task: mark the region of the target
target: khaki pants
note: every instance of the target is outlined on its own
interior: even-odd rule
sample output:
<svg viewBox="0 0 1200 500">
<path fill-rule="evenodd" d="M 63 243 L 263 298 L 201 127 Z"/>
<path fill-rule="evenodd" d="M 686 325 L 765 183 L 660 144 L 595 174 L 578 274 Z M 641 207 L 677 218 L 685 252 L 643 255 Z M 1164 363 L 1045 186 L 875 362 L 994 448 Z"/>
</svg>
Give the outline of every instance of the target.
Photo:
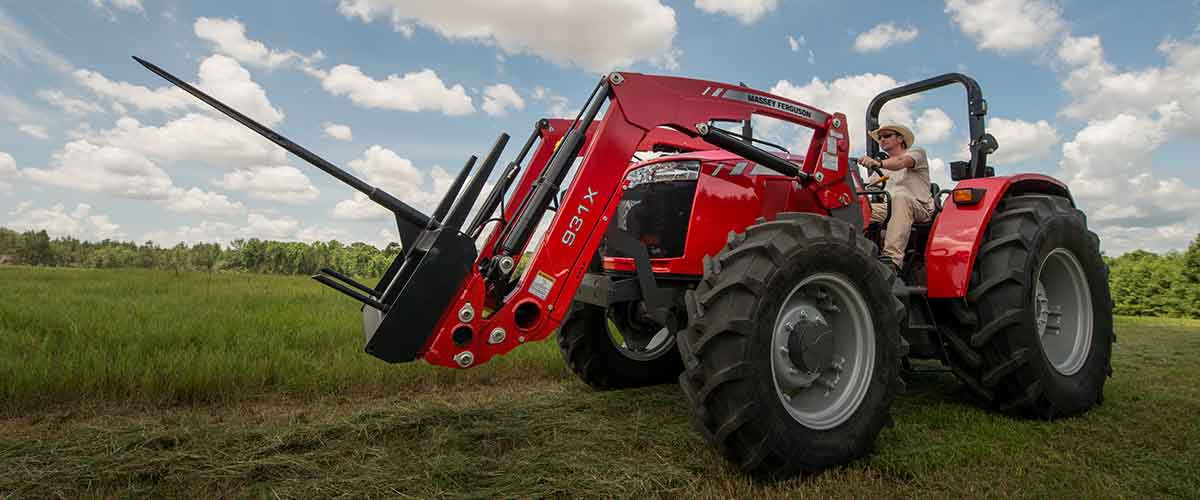
<svg viewBox="0 0 1200 500">
<path fill-rule="evenodd" d="M 893 260 L 898 267 L 903 265 L 904 252 L 914 223 L 925 222 L 929 221 L 932 211 L 932 206 L 917 200 L 906 191 L 898 190 L 891 194 L 891 217 L 885 229 L 883 255 Z M 882 222 L 887 212 L 886 204 L 880 203 L 872 203 L 872 222 Z"/>
</svg>

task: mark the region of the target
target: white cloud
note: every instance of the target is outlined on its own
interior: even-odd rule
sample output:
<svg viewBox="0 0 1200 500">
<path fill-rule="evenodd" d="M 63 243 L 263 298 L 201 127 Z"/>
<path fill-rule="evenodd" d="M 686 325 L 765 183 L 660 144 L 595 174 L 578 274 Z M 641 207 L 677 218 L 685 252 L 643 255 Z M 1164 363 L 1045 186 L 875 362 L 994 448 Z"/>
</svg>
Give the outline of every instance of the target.
<svg viewBox="0 0 1200 500">
<path fill-rule="evenodd" d="M 333 138 L 343 141 L 349 141 L 353 139 L 352 128 L 346 125 L 327 122 L 324 125 L 324 130 L 327 135 Z"/>
<path fill-rule="evenodd" d="M 23 176 L 35 182 L 64 187 L 86 192 L 100 192 L 124 198 L 151 200 L 166 200 L 172 186 L 172 181 L 160 167 L 140 154 L 118 147 L 97 145 L 85 140 L 78 140 L 65 144 L 61 150 L 53 154 L 51 167 L 43 169 L 28 168 L 22 171 Z"/>
<path fill-rule="evenodd" d="M 891 46 L 909 42 L 917 38 L 919 31 L 916 27 L 898 28 L 891 22 L 879 24 L 866 32 L 859 34 L 856 38 L 854 44 L 854 51 L 862 52 L 878 51 Z"/>
<path fill-rule="evenodd" d="M 241 170 L 225 174 L 222 179 L 213 181 L 214 185 L 228 190 L 244 192 L 254 199 L 296 204 L 316 200 L 320 193 L 307 176 L 294 166 L 264 166 Z"/>
<path fill-rule="evenodd" d="M 45 140 L 49 138 L 48 131 L 45 126 L 33 124 L 21 124 L 18 128 L 20 131 L 30 136 L 38 139 Z"/>
<path fill-rule="evenodd" d="M 1168 39 L 1160 44 L 1157 49 L 1166 59 L 1166 65 L 1123 72 L 1105 60 L 1099 37 L 1067 37 L 1059 48 L 1059 56 L 1062 61 L 1073 66 L 1063 85 L 1072 101 L 1062 110 L 1064 116 L 1083 120 L 1108 119 L 1124 113 L 1147 117 L 1165 106 L 1179 106 L 1179 119 L 1171 121 L 1171 131 L 1200 138 L 1200 86 L 1195 85 L 1195 75 L 1200 74 L 1200 45 Z"/>
<path fill-rule="evenodd" d="M 936 184 L 943 189 L 947 189 L 954 184 L 949 175 L 949 171 L 946 162 L 940 158 L 932 157 L 928 159 L 930 175 L 930 181 Z"/>
<path fill-rule="evenodd" d="M 102 8 L 109 4 L 114 8 L 131 11 L 144 12 L 144 8 L 142 4 L 142 0 L 92 0 L 93 7 Z"/>
<path fill-rule="evenodd" d="M 169 247 L 174 246 L 179 243 L 195 244 L 200 243 L 217 243 L 226 246 L 234 239 L 250 237 L 245 235 L 244 227 L 221 221 L 209 221 L 205 220 L 194 226 L 180 226 L 174 230 L 165 229 L 148 232 L 141 237 L 139 241 L 152 241 L 159 245 Z"/>
<path fill-rule="evenodd" d="M 975 40 L 979 48 L 1006 51 L 1029 49 L 1040 47 L 1056 39 L 1065 28 L 1058 6 L 1048 0 L 946 0 L 945 12 L 950 13 L 953 20 L 963 32 Z"/>
<path fill-rule="evenodd" d="M 944 140 L 949 137 L 954 126 L 953 120 L 940 108 L 931 108 L 923 111 L 916 120 L 914 132 L 916 136 L 917 142 L 927 144 L 935 144 Z"/>
<path fill-rule="evenodd" d="M 283 216 L 284 217 L 273 218 L 261 213 L 249 213 L 247 220 L 246 234 L 268 239 L 290 239 L 291 235 L 299 228 L 299 221 L 291 217 Z"/>
<path fill-rule="evenodd" d="M 70 236 L 86 240 L 123 239 L 127 235 L 120 230 L 120 225 L 113 223 L 107 214 L 93 214 L 91 205 L 80 203 L 69 213 L 63 204 L 57 204 L 49 208 L 34 208 L 32 200 L 18 204 L 14 211 L 9 212 L 10 219 L 4 226 L 16 231 L 45 230 L 52 237 Z"/>
<path fill-rule="evenodd" d="M 99 105 L 76 98 L 67 96 L 61 90 L 56 90 L 44 89 L 37 92 L 38 97 L 70 114 L 77 115 L 85 115 L 91 113 L 101 112 L 103 109 Z"/>
<path fill-rule="evenodd" d="M 1060 138 L 1056 129 L 1044 120 L 1030 122 L 1014 119 L 992 118 L 987 120 L 987 131 L 995 137 L 999 146 L 996 152 L 988 156 L 988 164 L 999 165 L 1008 165 L 1030 160 L 1047 159 L 1054 153 L 1053 148 L 1060 143 Z"/>
<path fill-rule="evenodd" d="M 694 4 L 696 8 L 709 13 L 730 15 L 747 25 L 752 24 L 768 13 L 776 9 L 778 0 L 695 0 Z"/>
<path fill-rule="evenodd" d="M 243 221 L 236 223 L 206 220 L 192 226 L 181 226 L 173 230 L 159 230 L 146 233 L 140 240 L 153 241 L 160 245 L 171 246 L 180 243 L 194 244 L 199 243 L 217 243 L 227 246 L 234 240 L 254 238 L 284 241 L 311 241 L 299 238 L 298 234 L 329 234 L 301 230 L 299 221 L 291 217 L 275 217 L 259 212 L 250 212 Z"/>
<path fill-rule="evenodd" d="M 801 35 L 797 38 L 789 34 L 787 37 L 789 47 L 792 52 L 797 52 L 806 45 L 806 39 L 804 35 Z"/>
<path fill-rule="evenodd" d="M 142 125 L 138 120 L 126 117 L 118 120 L 115 128 L 91 134 L 86 138 L 94 143 L 110 145 L 137 152 L 160 161 L 168 162 L 187 161 L 201 161 L 220 168 L 245 168 L 262 165 L 281 165 L 286 163 L 286 152 L 282 149 L 232 120 L 194 113 L 190 113 L 180 118 L 170 121 L 159 127 Z"/>
<path fill-rule="evenodd" d="M 1066 36 L 1062 41 L 1058 50 L 1058 56 L 1064 63 L 1074 66 L 1084 66 L 1103 63 L 1103 55 L 1100 37 L 1096 36 L 1077 37 L 1071 36 Z"/>
<path fill-rule="evenodd" d="M 547 117 L 555 118 L 562 117 L 567 117 L 570 112 L 568 108 L 569 102 L 567 98 L 556 94 L 550 90 L 540 86 L 535 88 L 532 96 L 535 101 L 550 103 L 545 115 Z"/>
<path fill-rule="evenodd" d="M 301 55 L 293 51 L 280 51 L 268 49 L 261 41 L 247 39 L 246 34 L 246 28 L 241 22 L 231 19 L 216 19 L 201 17 L 194 22 L 194 31 L 196 36 L 212 43 L 218 51 L 246 64 L 266 68 L 275 68 L 290 61 L 299 60 Z"/>
<path fill-rule="evenodd" d="M 1173 233 L 1182 230 L 1192 235 L 1200 231 L 1200 190 L 1175 177 L 1163 177 L 1152 172 L 1151 161 L 1154 151 L 1166 141 L 1174 120 L 1178 119 L 1178 108 L 1166 108 L 1155 117 L 1121 114 L 1109 119 L 1092 121 L 1064 146 L 1061 163 L 1062 177 L 1068 184 L 1077 200 L 1090 215 L 1089 222 L 1103 236 L 1113 237 L 1111 241 L 1102 240 L 1106 251 L 1115 254 L 1136 248 L 1160 249 L 1185 247 L 1188 239 Z"/>
<path fill-rule="evenodd" d="M 524 99 L 508 84 L 498 84 L 489 86 L 484 89 L 484 100 L 481 107 L 487 114 L 495 116 L 503 116 L 507 114 L 509 108 L 520 110 L 524 109 L 525 105 Z"/>
<path fill-rule="evenodd" d="M 27 68 L 28 63 L 45 65 L 57 71 L 65 73 L 72 71 L 71 65 L 63 58 L 53 51 L 47 48 L 38 40 L 27 32 L 22 25 L 7 16 L 4 11 L 0 9 L 0 58 L 20 68 Z"/>
<path fill-rule="evenodd" d="M 333 240 L 346 241 L 348 234 L 347 230 L 343 228 L 336 228 L 311 226 L 301 229 L 296 232 L 295 237 L 298 241 L 309 243 L 320 241 L 328 241 Z M 391 239 L 398 239 L 394 237 Z"/>
<path fill-rule="evenodd" d="M 38 119 L 40 115 L 18 98 L 7 94 L 0 93 L 0 117 L 14 123 L 19 123 Z"/>
<path fill-rule="evenodd" d="M 561 65 L 578 65 L 589 71 L 603 72 L 645 61 L 672 69 L 677 53 L 672 45 L 677 29 L 674 10 L 657 0 L 575 0 L 567 4 L 557 0 L 510 0 L 503 2 L 488 0 L 466 0 L 455 2 L 439 0 L 340 0 L 338 10 L 344 15 L 368 22 L 386 16 L 399 31 L 408 30 L 400 27 L 416 25 L 432 30 L 449 39 L 468 39 L 496 46 L 509 55 L 525 53 L 541 57 Z"/>
<path fill-rule="evenodd" d="M 474 112 L 472 101 L 460 83 L 448 88 L 431 68 L 402 75 L 390 75 L 384 80 L 376 80 L 364 74 L 358 67 L 342 64 L 327 72 L 309 68 L 308 72 L 319 80 L 326 91 L 336 96 L 347 95 L 355 105 L 366 108 L 377 108 L 407 111 L 439 111 L 448 115 L 464 115 Z"/>
<path fill-rule="evenodd" d="M 190 189 L 171 188 L 166 199 L 159 204 L 169 211 L 188 214 L 211 216 L 230 216 L 245 212 L 245 207 L 239 202 L 232 202 L 223 194 L 205 191 L 194 187 Z"/>
<path fill-rule="evenodd" d="M 100 73 L 84 69 L 73 72 L 74 79 L 81 85 L 90 90 L 98 96 L 132 106 L 141 111 L 165 111 L 182 110 L 192 105 L 194 98 L 183 91 L 173 86 L 166 86 L 151 90 L 145 86 L 135 85 L 125 82 L 113 82 Z"/>
<path fill-rule="evenodd" d="M 252 80 L 249 72 L 233 59 L 222 55 L 213 55 L 202 61 L 199 70 L 200 82 L 199 87 L 214 97 L 261 123 L 268 126 L 272 126 L 280 122 L 285 117 L 282 112 L 272 106 L 262 87 Z"/>
<path fill-rule="evenodd" d="M 252 80 L 249 73 L 235 60 L 225 55 L 215 54 L 203 59 L 198 70 L 200 81 L 195 86 L 246 115 L 268 126 L 277 125 L 284 117 L 283 112 L 273 107 L 261 86 Z M 113 82 L 100 73 L 81 69 L 74 73 L 75 80 L 99 96 L 121 104 L 133 106 L 140 111 L 181 111 L 195 108 L 215 115 L 220 114 L 177 87 L 166 86 L 151 90 L 146 87 L 123 82 Z"/>
<path fill-rule="evenodd" d="M 435 165 L 427 174 L 414 166 L 410 160 L 401 157 L 389 149 L 374 145 L 367 149 L 362 157 L 348 162 L 349 167 L 361 174 L 365 181 L 381 188 L 408 204 L 427 213 L 431 213 L 454 180 L 453 174 Z M 390 212 L 371 201 L 364 194 L 356 192 L 352 198 L 337 203 L 333 212 L 334 218 L 354 220 L 380 219 L 390 217 Z M 485 186 L 483 192 L 488 192 L 489 188 Z"/>
<path fill-rule="evenodd" d="M 817 107 L 831 113 L 840 112 L 847 114 L 848 130 L 851 137 L 851 150 L 856 151 L 863 151 L 865 137 L 865 114 L 867 106 L 872 98 L 880 92 L 896 87 L 900 84 L 889 75 L 868 73 L 840 78 L 827 83 L 815 77 L 806 85 L 798 86 L 786 80 L 781 80 L 772 87 L 769 92 Z M 910 126 L 914 123 L 910 103 L 914 98 L 908 97 L 889 102 L 881 111 L 881 122 L 893 121 Z"/>
<path fill-rule="evenodd" d="M 1057 49 L 1058 60 L 1069 70 L 1062 84 L 1071 100 L 1060 112 L 1064 116 L 1086 121 L 1086 125 L 1062 148 L 1061 175 L 1089 216 L 1089 223 L 1101 235 L 1103 249 L 1114 255 L 1138 248 L 1158 251 L 1183 248 L 1200 229 L 1200 190 L 1179 177 L 1167 177 L 1154 171 L 1152 162 L 1159 148 L 1173 139 L 1196 139 L 1200 133 L 1200 87 L 1194 86 L 1194 75 L 1200 72 L 1200 45 L 1168 39 L 1159 44 L 1158 51 L 1165 57 L 1165 64 L 1132 70 L 1121 70 L 1106 60 L 1100 36 L 1065 36 Z"/>
<path fill-rule="evenodd" d="M 8 189 L 11 186 L 5 181 L 18 178 L 21 172 L 17 169 L 15 160 L 12 156 L 5 152 L 0 151 L 0 190 Z"/>
</svg>

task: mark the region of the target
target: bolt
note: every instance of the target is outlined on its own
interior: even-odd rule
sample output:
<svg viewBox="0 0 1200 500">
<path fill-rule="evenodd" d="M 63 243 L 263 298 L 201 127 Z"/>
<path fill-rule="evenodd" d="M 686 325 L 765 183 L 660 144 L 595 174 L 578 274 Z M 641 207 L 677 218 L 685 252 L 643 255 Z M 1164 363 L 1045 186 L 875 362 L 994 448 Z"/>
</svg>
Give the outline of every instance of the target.
<svg viewBox="0 0 1200 500">
<path fill-rule="evenodd" d="M 465 368 L 469 367 L 473 364 L 474 358 L 473 353 L 469 351 L 463 351 L 456 355 L 453 358 L 460 367 Z"/>
<path fill-rule="evenodd" d="M 822 182 L 824 177 L 824 176 L 822 172 L 817 172 L 814 176 L 815 180 L 818 182 Z"/>
<path fill-rule="evenodd" d="M 704 123 L 700 123 L 695 125 L 698 132 L 702 135 L 707 135 L 709 132 L 709 128 L 708 124 Z"/>
<path fill-rule="evenodd" d="M 468 303 L 462 307 L 458 313 L 458 317 L 461 322 L 466 323 L 471 322 L 474 318 L 474 311 L 471 305 Z"/>
<path fill-rule="evenodd" d="M 614 72 L 610 76 L 610 82 L 614 85 L 621 85 L 625 79 L 623 77 L 620 73 Z"/>
<path fill-rule="evenodd" d="M 504 256 L 499 259 L 498 265 L 502 273 L 507 274 L 511 272 L 515 266 L 515 262 L 510 256 Z"/>
<path fill-rule="evenodd" d="M 499 344 L 503 342 L 506 337 L 506 333 L 503 328 L 497 327 L 491 331 L 488 342 L 491 344 Z"/>
<path fill-rule="evenodd" d="M 793 323 L 785 323 L 784 327 L 785 331 L 789 332 L 793 332 L 795 328 L 795 324 Z M 803 313 L 801 313 L 802 318 L 803 317 Z"/>
<path fill-rule="evenodd" d="M 840 128 L 841 126 L 841 120 L 838 118 L 834 118 L 833 123 L 832 121 L 833 128 Z"/>
<path fill-rule="evenodd" d="M 548 305 L 547 308 L 548 311 L 552 311 L 554 310 L 554 306 L 552 305 Z"/>
<path fill-rule="evenodd" d="M 519 336 L 518 338 L 518 342 L 520 343 L 524 343 L 526 340 L 527 339 L 523 336 Z"/>
</svg>

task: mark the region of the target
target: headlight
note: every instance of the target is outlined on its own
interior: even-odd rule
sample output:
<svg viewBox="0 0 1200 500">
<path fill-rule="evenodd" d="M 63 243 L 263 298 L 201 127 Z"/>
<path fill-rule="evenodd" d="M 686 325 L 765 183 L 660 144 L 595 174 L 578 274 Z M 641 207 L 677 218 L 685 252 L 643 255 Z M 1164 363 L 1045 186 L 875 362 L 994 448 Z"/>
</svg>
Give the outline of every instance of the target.
<svg viewBox="0 0 1200 500">
<path fill-rule="evenodd" d="M 698 179 L 700 162 L 696 160 L 690 161 L 672 161 L 657 163 L 637 168 L 629 172 L 626 177 L 627 184 L 626 189 L 630 189 L 642 184 L 665 182 L 694 180 Z"/>
</svg>

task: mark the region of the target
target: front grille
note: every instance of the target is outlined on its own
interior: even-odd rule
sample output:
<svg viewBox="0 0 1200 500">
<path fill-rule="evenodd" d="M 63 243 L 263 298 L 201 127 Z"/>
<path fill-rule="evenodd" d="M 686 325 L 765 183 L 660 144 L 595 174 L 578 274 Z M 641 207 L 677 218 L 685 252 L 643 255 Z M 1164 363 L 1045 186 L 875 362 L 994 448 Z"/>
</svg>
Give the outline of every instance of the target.
<svg viewBox="0 0 1200 500">
<path fill-rule="evenodd" d="M 617 207 L 614 223 L 609 226 L 609 231 L 621 230 L 628 233 L 646 245 L 650 258 L 670 258 L 683 256 L 692 203 L 698 181 L 688 180 L 643 183 L 627 189 Z M 606 257 L 632 257 L 607 247 L 601 254 Z"/>
</svg>

